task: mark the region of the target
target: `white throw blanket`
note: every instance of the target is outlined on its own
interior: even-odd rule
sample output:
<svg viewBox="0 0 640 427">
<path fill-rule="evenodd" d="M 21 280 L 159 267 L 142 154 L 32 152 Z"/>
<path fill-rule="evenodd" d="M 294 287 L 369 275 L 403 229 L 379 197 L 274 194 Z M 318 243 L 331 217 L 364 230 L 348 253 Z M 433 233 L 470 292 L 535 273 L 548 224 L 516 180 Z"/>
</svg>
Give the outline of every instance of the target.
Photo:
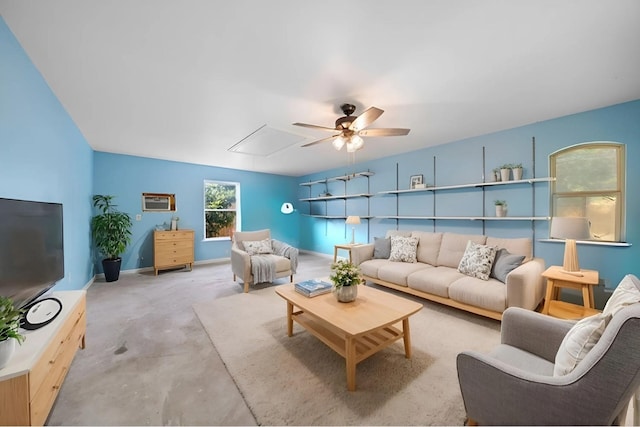
<svg viewBox="0 0 640 427">
<path fill-rule="evenodd" d="M 296 273 L 298 262 L 298 249 L 287 244 L 276 240 L 272 240 L 273 254 L 259 254 L 251 256 L 251 264 L 253 279 L 253 283 L 258 283 L 273 282 L 276 278 L 276 262 L 279 257 L 285 257 L 289 259 L 291 263 L 292 274 Z"/>
</svg>

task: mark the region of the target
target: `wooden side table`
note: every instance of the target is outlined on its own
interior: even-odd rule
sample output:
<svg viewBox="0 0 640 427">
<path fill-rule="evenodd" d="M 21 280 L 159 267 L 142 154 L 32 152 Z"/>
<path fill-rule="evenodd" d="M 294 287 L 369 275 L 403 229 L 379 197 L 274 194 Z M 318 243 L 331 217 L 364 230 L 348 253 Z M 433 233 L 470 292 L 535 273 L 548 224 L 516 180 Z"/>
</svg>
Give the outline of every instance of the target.
<svg viewBox="0 0 640 427">
<path fill-rule="evenodd" d="M 600 311 L 595 309 L 594 300 L 593 286 L 597 285 L 599 280 L 599 275 L 598 271 L 590 270 L 580 270 L 581 276 L 577 276 L 563 271 L 562 266 L 551 266 L 542 274 L 547 280 L 547 284 L 545 301 L 542 313 L 556 317 L 566 319 L 578 319 L 598 313 Z M 560 301 L 559 298 L 561 288 L 566 288 L 580 290 L 583 298 L 583 306 Z"/>
<path fill-rule="evenodd" d="M 349 262 L 352 262 L 352 258 L 351 251 L 354 246 L 360 246 L 360 244 L 359 243 L 349 244 L 351 243 L 347 244 L 338 244 L 334 245 L 334 258 L 333 260 L 334 264 L 337 260 L 338 249 L 339 250 L 344 250 L 348 251 Z"/>
</svg>

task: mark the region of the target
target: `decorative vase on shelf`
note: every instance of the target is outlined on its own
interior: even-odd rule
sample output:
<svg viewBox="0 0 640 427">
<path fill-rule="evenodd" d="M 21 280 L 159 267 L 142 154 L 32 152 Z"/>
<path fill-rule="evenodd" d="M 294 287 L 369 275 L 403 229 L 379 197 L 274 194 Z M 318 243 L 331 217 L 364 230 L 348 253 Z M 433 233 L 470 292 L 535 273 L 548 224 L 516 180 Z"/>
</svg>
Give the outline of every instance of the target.
<svg viewBox="0 0 640 427">
<path fill-rule="evenodd" d="M 516 180 L 521 180 L 522 178 L 523 172 L 523 168 L 521 167 L 516 167 L 511 169 L 513 174 L 513 179 Z"/>
<path fill-rule="evenodd" d="M 507 211 L 506 205 L 497 205 L 495 206 L 496 212 L 496 217 L 505 217 L 506 215 L 506 209 Z"/>
<path fill-rule="evenodd" d="M 511 169 L 507 168 L 501 168 L 500 171 L 501 177 L 501 181 L 509 181 L 510 179 L 510 175 Z"/>
</svg>

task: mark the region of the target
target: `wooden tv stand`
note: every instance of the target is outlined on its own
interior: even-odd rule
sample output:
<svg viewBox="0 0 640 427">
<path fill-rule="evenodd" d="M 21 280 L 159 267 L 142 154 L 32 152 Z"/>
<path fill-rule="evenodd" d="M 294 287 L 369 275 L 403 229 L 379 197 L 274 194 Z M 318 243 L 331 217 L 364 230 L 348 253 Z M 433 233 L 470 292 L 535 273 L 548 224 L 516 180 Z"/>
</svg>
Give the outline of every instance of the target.
<svg viewBox="0 0 640 427">
<path fill-rule="evenodd" d="M 0 370 L 0 425 L 43 425 L 46 421 L 78 348 L 84 348 L 86 327 L 86 291 L 62 291 L 51 294 L 63 303 L 62 311 L 50 324 L 33 331 L 21 331 L 26 338 L 22 344 L 17 347 L 7 366 Z"/>
</svg>

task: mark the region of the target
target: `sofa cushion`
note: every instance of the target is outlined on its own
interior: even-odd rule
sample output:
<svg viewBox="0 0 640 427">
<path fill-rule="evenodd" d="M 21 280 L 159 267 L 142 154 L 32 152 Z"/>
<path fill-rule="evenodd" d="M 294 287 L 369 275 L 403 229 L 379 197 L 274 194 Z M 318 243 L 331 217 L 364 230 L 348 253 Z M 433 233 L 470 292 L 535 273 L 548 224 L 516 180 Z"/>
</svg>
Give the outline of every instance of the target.
<svg viewBox="0 0 640 427">
<path fill-rule="evenodd" d="M 403 230 L 388 230 L 386 233 L 385 237 L 389 238 L 393 236 L 410 237 L 411 237 L 412 232 L 411 231 Z"/>
<path fill-rule="evenodd" d="M 528 238 L 499 238 L 487 236 L 485 244 L 489 246 L 495 246 L 500 249 L 503 248 L 507 249 L 512 254 L 525 256 L 523 262 L 531 261 L 533 252 L 532 239 Z"/>
<path fill-rule="evenodd" d="M 525 258 L 524 255 L 511 254 L 507 249 L 503 248 L 496 252 L 495 258 L 491 270 L 490 277 L 494 278 L 506 284 L 506 277 L 511 271 L 520 266 Z"/>
<path fill-rule="evenodd" d="M 477 244 L 469 241 L 462 258 L 458 266 L 458 271 L 469 276 L 478 278 L 484 280 L 488 280 L 492 265 L 495 258 L 496 251 L 496 247 Z"/>
<path fill-rule="evenodd" d="M 419 239 L 417 250 L 417 261 L 429 264 L 433 266 L 437 266 L 437 260 L 442 240 L 442 233 L 435 233 L 429 232 L 415 231 L 410 235 Z"/>
<path fill-rule="evenodd" d="M 387 263 L 391 262 L 386 259 L 373 259 L 362 262 L 359 266 L 360 270 L 362 274 L 376 279 L 379 278 L 378 273 L 379 268 L 384 265 L 389 264 Z"/>
<path fill-rule="evenodd" d="M 418 239 L 413 237 L 391 236 L 391 250 L 389 258 L 390 261 L 413 263 L 417 262 L 416 254 L 417 250 Z"/>
<path fill-rule="evenodd" d="M 467 243 L 469 241 L 480 244 L 485 244 L 486 236 L 482 235 L 467 235 L 445 232 L 442 237 L 441 245 L 437 260 L 437 266 L 444 266 L 457 269 L 461 259 L 466 249 Z"/>
<path fill-rule="evenodd" d="M 501 313 L 507 308 L 507 286 L 495 279 L 483 280 L 473 277 L 465 276 L 451 283 L 449 287 L 449 297 L 453 300 L 471 305 L 477 307 Z"/>
<path fill-rule="evenodd" d="M 553 376 L 560 376 L 565 375 L 573 371 L 577 365 L 581 362 L 588 353 L 598 342 L 608 323 L 611 318 L 611 314 L 598 313 L 598 314 L 584 318 L 574 325 L 565 336 L 560 346 L 556 355 Z"/>
<path fill-rule="evenodd" d="M 382 280 L 402 286 L 407 286 L 407 277 L 414 272 L 425 269 L 433 268 L 427 264 L 421 263 L 408 263 L 385 261 L 387 262 L 378 268 L 378 278 Z"/>
<path fill-rule="evenodd" d="M 426 268 L 410 274 L 407 279 L 407 283 L 408 287 L 417 290 L 444 297 L 449 297 L 448 289 L 451 283 L 458 279 L 465 277 L 465 275 L 450 267 L 433 267 L 431 268 Z"/>
<path fill-rule="evenodd" d="M 391 246 L 391 242 L 390 238 L 384 238 L 374 237 L 374 248 L 373 259 L 388 259 L 390 256 Z"/>
<path fill-rule="evenodd" d="M 246 252 L 250 255 L 263 254 L 269 254 L 273 253 L 273 251 L 271 243 L 271 239 L 263 239 L 265 240 L 252 241 L 248 240 L 244 240 L 242 243 Z"/>
<path fill-rule="evenodd" d="M 605 314 L 615 315 L 618 311 L 628 305 L 640 302 L 640 280 L 635 276 L 631 274 L 626 274 L 616 288 L 604 307 L 603 312 Z"/>
</svg>

